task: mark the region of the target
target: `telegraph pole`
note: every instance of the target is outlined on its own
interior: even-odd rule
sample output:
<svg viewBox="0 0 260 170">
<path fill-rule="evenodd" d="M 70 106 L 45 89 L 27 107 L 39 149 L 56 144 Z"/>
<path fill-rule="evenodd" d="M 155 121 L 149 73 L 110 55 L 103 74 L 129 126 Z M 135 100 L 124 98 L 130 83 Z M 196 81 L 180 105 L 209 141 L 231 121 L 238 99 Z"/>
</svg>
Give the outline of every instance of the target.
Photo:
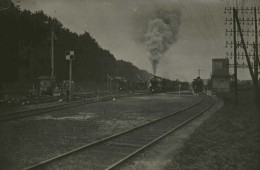
<svg viewBox="0 0 260 170">
<path fill-rule="evenodd" d="M 247 47 L 246 47 L 242 31 L 239 20 L 237 13 L 237 11 L 234 13 L 236 13 L 235 18 L 233 20 L 235 19 L 237 23 L 238 27 L 238 30 L 240 34 L 241 42 L 242 46 L 244 50 L 246 59 L 248 64 L 249 71 L 254 85 L 255 87 L 255 80 L 253 71 L 249 56 L 247 51 Z"/>
<path fill-rule="evenodd" d="M 259 61 L 258 50 L 258 38 L 259 34 L 257 26 L 258 23 L 259 25 L 260 18 L 257 18 L 257 11 L 260 12 L 260 8 L 258 7 L 250 7 L 252 8 L 247 7 L 243 7 L 235 9 L 235 7 L 231 8 L 232 7 L 228 8 L 225 7 L 225 14 L 231 14 L 231 11 L 233 11 L 233 18 L 226 18 L 226 25 L 232 25 L 233 23 L 233 31 L 232 29 L 230 30 L 226 29 L 226 37 L 230 32 L 230 35 L 234 37 L 233 38 L 234 44 L 231 40 L 231 42 L 226 41 L 226 48 L 227 48 L 229 44 L 231 48 L 234 47 L 234 54 L 226 52 L 228 60 L 229 59 L 234 59 L 234 64 L 230 64 L 234 66 L 235 92 L 236 94 L 237 92 L 237 68 L 248 68 L 251 76 L 254 87 L 256 98 L 259 98 L 258 75 L 260 65 Z M 250 18 L 251 17 L 246 18 L 238 17 L 238 11 L 242 14 L 255 14 Z M 255 36 L 255 39 L 250 39 L 246 41 L 245 41 L 244 37 L 248 36 L 247 37 L 251 36 Z M 237 41 L 236 36 L 240 35 L 241 42 Z M 242 63 L 244 64 L 238 63 L 237 58 L 241 63 L 241 59 L 246 61 Z M 239 53 L 239 49 L 240 48 L 244 51 Z M 240 28 L 244 25 L 248 27 Z M 252 47 L 251 50 L 250 49 L 249 51 L 250 47 Z M 250 27 L 254 27 L 255 28 L 250 28 Z M 253 54 L 250 53 L 253 51 Z"/>
<path fill-rule="evenodd" d="M 237 54 L 236 56 L 237 52 L 236 37 L 236 19 L 235 19 L 236 17 L 235 16 L 237 15 L 236 10 L 233 6 L 233 32 L 234 48 L 234 84 L 235 82 L 234 86 L 234 90 L 235 102 L 236 105 L 238 103 L 237 90 Z"/>
<path fill-rule="evenodd" d="M 53 88 L 54 82 L 54 25 L 52 24 L 51 39 L 51 77 L 52 89 L 53 91 L 54 86 Z"/>
</svg>

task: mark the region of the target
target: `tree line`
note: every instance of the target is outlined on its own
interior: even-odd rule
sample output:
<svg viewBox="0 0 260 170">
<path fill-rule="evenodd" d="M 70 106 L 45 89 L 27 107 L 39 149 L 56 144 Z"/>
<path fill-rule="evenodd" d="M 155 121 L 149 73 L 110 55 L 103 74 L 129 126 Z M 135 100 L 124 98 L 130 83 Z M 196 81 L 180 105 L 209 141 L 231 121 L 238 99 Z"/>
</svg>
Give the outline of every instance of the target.
<svg viewBox="0 0 260 170">
<path fill-rule="evenodd" d="M 22 10 L 17 6 L 11 4 L 10 8 L 6 10 L 0 11 L 0 66 L 0 85 L 4 83 L 36 83 L 39 76 L 51 74 L 51 32 L 53 28 L 56 36 L 54 50 L 54 72 L 57 81 L 67 80 L 69 74 L 68 63 L 65 59 L 65 50 L 74 50 L 76 58 L 73 62 L 73 80 L 76 82 L 105 82 L 108 74 L 111 77 L 123 77 L 130 81 L 135 82 L 145 80 L 152 76 L 151 74 L 144 70 L 141 70 L 132 64 L 132 63 L 121 60 L 116 60 L 114 56 L 108 50 L 101 48 L 95 39 L 87 32 L 80 34 L 73 33 L 68 29 L 63 27 L 62 23 L 56 19 L 48 16 L 41 11 L 38 11 L 33 13 L 27 10 Z"/>
</svg>

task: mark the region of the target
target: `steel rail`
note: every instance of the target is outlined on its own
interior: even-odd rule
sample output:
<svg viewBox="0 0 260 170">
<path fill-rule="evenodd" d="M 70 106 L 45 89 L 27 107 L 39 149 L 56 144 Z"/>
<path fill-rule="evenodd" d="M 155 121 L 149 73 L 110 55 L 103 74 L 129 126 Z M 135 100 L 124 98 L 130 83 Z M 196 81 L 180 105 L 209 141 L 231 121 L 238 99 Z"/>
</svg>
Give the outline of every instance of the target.
<svg viewBox="0 0 260 170">
<path fill-rule="evenodd" d="M 203 110 L 197 114 L 193 116 L 189 119 L 185 121 L 176 127 L 172 129 L 166 133 L 155 139 L 149 143 L 145 145 L 139 149 L 127 156 L 117 162 L 105 169 L 105 170 L 109 170 L 114 169 L 117 167 L 118 167 L 131 158 L 135 156 L 149 147 L 153 145 L 163 138 L 164 138 L 181 127 L 185 125 L 194 119 L 199 116 L 207 110 L 213 105 L 215 101 L 213 97 L 211 96 L 213 100 L 212 101 L 209 106 L 208 106 Z"/>
<path fill-rule="evenodd" d="M 71 107 L 79 106 L 80 104 L 80 102 L 74 102 L 76 103 L 64 104 L 58 105 L 46 107 L 44 108 L 40 108 L 28 110 L 25 110 L 17 112 L 9 113 L 5 114 L 1 114 L 0 117 L 0 123 L 12 120 L 19 119 L 26 117 L 32 116 L 37 114 L 41 114 L 53 111 L 65 109 Z"/>
<path fill-rule="evenodd" d="M 41 114 L 53 111 L 62 110 L 68 108 L 74 107 L 82 105 L 87 104 L 98 102 L 101 102 L 111 100 L 115 97 L 118 98 L 128 97 L 130 96 L 137 95 L 135 94 L 131 95 L 113 96 L 108 96 L 97 98 L 90 99 L 85 101 L 77 101 L 70 103 L 56 105 L 43 108 L 39 108 L 27 110 L 22 110 L 22 111 L 0 114 L 0 123 L 12 120 L 19 119 L 26 117 L 32 116 L 34 115 Z M 146 95 L 144 94 L 136 94 L 139 95 Z"/>
<path fill-rule="evenodd" d="M 45 166 L 50 163 L 59 159 L 64 158 L 72 154 L 97 145 L 108 141 L 112 139 L 123 135 L 131 132 L 135 130 L 140 129 L 147 126 L 168 118 L 176 114 L 184 111 L 194 107 L 202 102 L 205 98 L 204 98 L 193 104 L 191 105 L 173 113 L 160 118 L 150 122 L 134 128 L 126 130 L 122 132 L 116 134 L 99 140 L 83 146 L 70 151 L 56 156 L 49 159 L 43 161 L 39 163 L 26 168 L 24 168 L 24 170 L 28 170 L 35 169 Z"/>
</svg>

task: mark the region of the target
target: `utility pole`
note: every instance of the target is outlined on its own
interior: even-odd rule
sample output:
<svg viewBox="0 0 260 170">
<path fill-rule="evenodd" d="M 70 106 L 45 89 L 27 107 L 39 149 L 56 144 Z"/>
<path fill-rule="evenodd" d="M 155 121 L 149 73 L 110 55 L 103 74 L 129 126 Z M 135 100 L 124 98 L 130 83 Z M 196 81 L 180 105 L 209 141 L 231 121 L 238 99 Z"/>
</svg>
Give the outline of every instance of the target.
<svg viewBox="0 0 260 170">
<path fill-rule="evenodd" d="M 54 25 L 52 24 L 51 39 L 51 76 L 52 90 L 54 90 Z"/>
<path fill-rule="evenodd" d="M 259 64 L 258 47 L 258 30 L 257 25 L 260 20 L 260 18 L 257 18 L 257 11 L 260 12 L 260 7 L 243 7 L 235 9 L 235 7 L 231 8 L 225 8 L 225 14 L 231 14 L 231 11 L 233 11 L 233 17 L 228 16 L 226 19 L 226 25 L 233 25 L 233 30 L 226 29 L 226 37 L 229 32 L 232 37 L 234 42 L 230 42 L 226 41 L 226 49 L 229 44 L 232 49 L 234 46 L 234 54 L 226 52 L 227 58 L 232 60 L 232 56 L 235 62 L 229 66 L 234 66 L 235 91 L 236 94 L 237 88 L 237 68 L 248 68 L 251 76 L 254 87 L 256 98 L 259 98 L 258 75 L 260 63 Z M 238 17 L 238 12 L 242 14 L 247 14 L 247 19 L 242 16 Z M 255 36 L 255 39 L 247 38 L 246 42 L 244 37 L 248 37 L 250 36 Z M 240 36 L 241 42 L 237 41 L 236 36 Z M 251 17 L 249 17 L 250 14 L 255 14 Z M 242 59 L 243 64 L 240 63 Z M 240 47 L 242 51 L 239 51 Z M 239 64 L 238 59 L 240 62 Z M 245 28 L 240 28 L 243 27 Z M 253 55 L 252 53 L 253 50 Z"/>
<path fill-rule="evenodd" d="M 233 33 L 234 49 L 234 88 L 235 104 L 239 103 L 238 102 L 237 91 L 237 52 L 236 37 L 236 18 L 235 20 L 236 16 L 235 18 L 236 14 L 237 16 L 235 8 L 233 6 Z"/>
</svg>

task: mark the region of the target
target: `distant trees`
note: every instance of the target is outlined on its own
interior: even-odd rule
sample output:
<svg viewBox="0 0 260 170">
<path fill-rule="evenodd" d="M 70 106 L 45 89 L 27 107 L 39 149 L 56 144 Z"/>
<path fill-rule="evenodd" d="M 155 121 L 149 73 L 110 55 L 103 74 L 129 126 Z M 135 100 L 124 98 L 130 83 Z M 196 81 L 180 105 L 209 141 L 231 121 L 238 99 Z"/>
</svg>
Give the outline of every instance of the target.
<svg viewBox="0 0 260 170">
<path fill-rule="evenodd" d="M 38 77 L 42 75 L 50 75 L 50 49 L 51 43 L 50 38 L 52 27 L 54 28 L 56 36 L 54 52 L 55 58 L 54 62 L 55 67 L 54 71 L 58 82 L 67 79 L 68 79 L 68 64 L 65 58 L 65 50 L 74 50 L 75 52 L 76 59 L 73 63 L 73 81 L 78 82 L 90 81 L 93 82 L 105 82 L 107 74 L 114 77 L 119 76 L 124 77 L 131 81 L 138 81 L 147 79 L 152 76 L 148 72 L 139 69 L 130 63 L 121 60 L 117 61 L 109 51 L 101 48 L 93 37 L 87 32 L 80 35 L 71 32 L 67 29 L 57 20 L 49 17 L 41 11 L 33 13 L 26 10 L 22 11 L 12 3 L 10 8 L 0 12 L 0 77 L 1 83 L 10 83 L 14 82 L 27 83 L 32 83 L 36 82 Z"/>
</svg>

